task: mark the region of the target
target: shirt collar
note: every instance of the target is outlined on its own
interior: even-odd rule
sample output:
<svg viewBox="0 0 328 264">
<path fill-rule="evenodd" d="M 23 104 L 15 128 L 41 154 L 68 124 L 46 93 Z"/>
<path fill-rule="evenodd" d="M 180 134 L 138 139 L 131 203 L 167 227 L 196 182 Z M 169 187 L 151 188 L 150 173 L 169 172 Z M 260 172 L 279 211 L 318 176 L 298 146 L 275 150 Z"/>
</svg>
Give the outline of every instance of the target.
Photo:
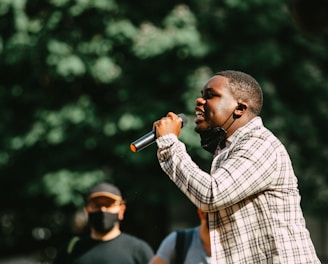
<svg viewBox="0 0 328 264">
<path fill-rule="evenodd" d="M 261 118 L 262 117 L 256 116 L 243 126 L 237 129 L 231 136 L 227 138 L 226 143 L 226 147 L 228 147 L 242 134 L 244 134 L 252 130 L 256 127 L 264 126 Z"/>
</svg>

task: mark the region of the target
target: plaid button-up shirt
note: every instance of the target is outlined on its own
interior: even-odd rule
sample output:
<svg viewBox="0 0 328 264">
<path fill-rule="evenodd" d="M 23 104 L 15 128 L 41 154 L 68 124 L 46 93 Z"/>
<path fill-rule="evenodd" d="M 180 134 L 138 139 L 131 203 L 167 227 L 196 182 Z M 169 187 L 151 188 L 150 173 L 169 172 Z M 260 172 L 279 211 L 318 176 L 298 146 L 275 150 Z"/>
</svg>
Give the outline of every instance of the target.
<svg viewBox="0 0 328 264">
<path fill-rule="evenodd" d="M 226 148 L 217 151 L 212 162 L 211 172 L 207 173 L 199 168 L 192 160 L 186 151 L 185 145 L 173 134 L 166 135 L 157 139 L 158 151 L 158 158 L 161 166 L 171 179 L 197 207 L 208 212 L 209 218 L 212 257 L 213 263 L 224 264 L 241 264 L 280 263 L 288 264 L 307 263 L 321 263 L 316 255 L 300 206 L 300 197 L 297 182 L 288 153 L 280 141 L 267 129 L 263 125 L 260 117 L 256 117 L 228 138 Z"/>
</svg>

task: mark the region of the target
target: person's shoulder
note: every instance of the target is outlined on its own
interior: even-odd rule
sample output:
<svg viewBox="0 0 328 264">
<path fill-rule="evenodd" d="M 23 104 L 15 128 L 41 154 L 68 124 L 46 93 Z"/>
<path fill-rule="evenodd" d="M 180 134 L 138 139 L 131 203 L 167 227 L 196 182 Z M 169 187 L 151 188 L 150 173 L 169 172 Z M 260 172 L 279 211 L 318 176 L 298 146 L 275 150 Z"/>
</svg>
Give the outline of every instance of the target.
<svg viewBox="0 0 328 264">
<path fill-rule="evenodd" d="M 119 237 L 120 240 L 121 238 L 121 242 L 120 243 L 125 245 L 128 249 L 129 248 L 135 252 L 139 252 L 137 253 L 140 254 L 147 256 L 148 260 L 152 257 L 154 253 L 153 249 L 148 242 L 136 236 L 129 234 L 125 233 L 121 233 Z"/>
<path fill-rule="evenodd" d="M 122 232 L 119 237 L 120 239 L 130 243 L 139 244 L 144 244 L 148 246 L 150 245 L 144 240 L 143 239 L 131 234 L 126 233 Z"/>
<path fill-rule="evenodd" d="M 177 233 L 179 232 L 182 233 L 191 233 L 198 232 L 198 231 L 200 227 L 199 225 L 197 226 L 196 226 L 188 228 L 183 229 L 179 229 L 173 232 Z"/>
<path fill-rule="evenodd" d="M 192 240 L 194 236 L 198 236 L 200 226 L 194 226 L 196 227 L 189 228 L 178 230 L 174 233 L 176 233 L 176 239 L 181 239 L 182 235 L 186 240 Z"/>
<path fill-rule="evenodd" d="M 200 227 L 199 225 L 194 227 L 186 229 L 184 230 L 187 232 L 199 232 L 197 231 L 201 228 Z"/>
<path fill-rule="evenodd" d="M 165 239 L 175 239 L 177 237 L 178 233 L 191 233 L 198 232 L 199 226 L 196 226 L 194 227 L 182 229 L 178 229 L 174 231 L 173 231 L 166 235 Z"/>
</svg>

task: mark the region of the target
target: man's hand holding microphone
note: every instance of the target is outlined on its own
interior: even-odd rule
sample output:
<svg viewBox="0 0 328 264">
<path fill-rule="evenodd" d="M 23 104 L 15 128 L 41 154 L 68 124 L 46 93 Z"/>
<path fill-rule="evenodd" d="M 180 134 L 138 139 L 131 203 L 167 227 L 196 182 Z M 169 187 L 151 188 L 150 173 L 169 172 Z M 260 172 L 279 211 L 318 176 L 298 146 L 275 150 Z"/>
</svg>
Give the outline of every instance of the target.
<svg viewBox="0 0 328 264">
<path fill-rule="evenodd" d="M 131 151 L 136 152 L 140 151 L 155 142 L 156 138 L 160 137 L 167 134 L 172 133 L 176 135 L 178 137 L 180 133 L 182 127 L 186 125 L 187 123 L 187 119 L 185 115 L 183 114 L 178 114 L 178 115 L 172 112 L 169 112 L 166 116 L 158 120 L 153 123 L 153 130 L 131 143 L 130 146 Z"/>
</svg>

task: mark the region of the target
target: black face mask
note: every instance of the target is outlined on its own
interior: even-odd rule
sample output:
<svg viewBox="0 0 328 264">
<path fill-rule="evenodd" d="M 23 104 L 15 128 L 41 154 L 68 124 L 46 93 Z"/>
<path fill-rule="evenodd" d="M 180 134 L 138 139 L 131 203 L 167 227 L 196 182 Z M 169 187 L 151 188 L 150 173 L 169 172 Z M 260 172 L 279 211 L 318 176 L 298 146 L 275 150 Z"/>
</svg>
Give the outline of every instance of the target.
<svg viewBox="0 0 328 264">
<path fill-rule="evenodd" d="M 97 232 L 104 234 L 107 233 L 112 230 L 116 222 L 118 222 L 118 214 L 108 213 L 110 212 L 96 211 L 98 212 L 93 212 L 88 214 L 89 218 L 89 223 L 93 229 L 94 228 Z"/>
<path fill-rule="evenodd" d="M 221 149 L 225 147 L 226 137 L 227 131 L 238 117 L 239 116 L 234 116 L 234 110 L 228 117 L 225 121 L 220 127 L 208 128 L 204 130 L 197 132 L 200 134 L 201 140 L 201 146 L 206 150 L 213 154 L 214 154 L 218 146 L 220 145 Z M 226 130 L 222 127 L 224 126 L 231 116 L 233 116 L 233 120 L 229 125 Z"/>
<path fill-rule="evenodd" d="M 203 148 L 213 154 L 214 154 L 219 144 L 222 148 L 223 147 L 222 144 L 225 143 L 226 139 L 226 130 L 225 130 L 221 127 L 216 127 L 214 128 L 209 128 L 205 130 L 199 132 L 201 139 L 201 144 L 202 148 Z"/>
</svg>

